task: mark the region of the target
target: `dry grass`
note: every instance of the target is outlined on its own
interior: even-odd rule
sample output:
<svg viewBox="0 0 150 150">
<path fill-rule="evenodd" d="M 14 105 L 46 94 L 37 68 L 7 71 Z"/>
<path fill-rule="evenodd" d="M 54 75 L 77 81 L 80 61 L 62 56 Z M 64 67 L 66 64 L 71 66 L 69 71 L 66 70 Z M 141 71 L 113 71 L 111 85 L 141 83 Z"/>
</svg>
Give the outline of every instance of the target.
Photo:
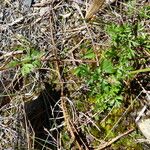
<svg viewBox="0 0 150 150">
<path fill-rule="evenodd" d="M 105 49 L 109 47 L 110 40 L 105 31 L 105 25 L 114 22 L 119 24 L 132 21 L 135 18 L 130 18 L 126 13 L 129 7 L 129 3 L 117 1 L 113 4 L 98 12 L 93 20 L 87 21 L 84 18 L 86 12 L 87 2 L 86 0 L 66 1 L 62 0 L 48 1 L 39 1 L 29 8 L 25 8 L 23 1 L 17 0 L 13 1 L 9 0 L 0 1 L 0 100 L 5 98 L 11 102 L 0 108 L 0 149 L 34 149 L 34 132 L 27 126 L 27 122 L 22 121 L 25 116 L 25 113 L 23 107 L 25 101 L 30 101 L 39 95 L 40 92 L 43 88 L 43 81 L 55 84 L 57 83 L 58 88 L 62 88 L 62 85 L 69 90 L 69 94 L 65 95 L 67 100 L 67 105 L 71 120 L 77 127 L 79 129 L 84 130 L 81 128 L 87 124 L 90 126 L 90 124 L 101 133 L 101 130 L 94 118 L 97 114 L 103 116 L 100 124 L 107 118 L 113 109 L 104 115 L 101 111 L 93 114 L 88 105 L 83 112 L 78 110 L 75 105 L 77 100 L 84 96 L 88 89 L 87 85 L 72 73 L 73 69 L 80 64 L 91 64 L 94 66 L 98 66 L 100 57 Z M 42 63 L 41 68 L 37 68 L 25 77 L 18 90 L 14 92 L 13 87 L 15 90 L 13 83 L 20 78 L 20 74 L 21 66 L 19 65 L 12 68 L 7 65 L 14 60 L 19 60 L 19 58 L 25 56 L 24 51 L 27 51 L 32 48 L 43 53 L 40 59 Z M 91 61 L 84 60 L 80 57 L 84 53 L 84 49 L 81 50 L 81 44 L 87 45 L 87 47 L 93 48 L 96 57 L 97 58 Z M 126 109 L 122 113 L 110 132 L 116 128 L 119 123 L 126 114 L 141 95 L 141 91 L 138 91 L 138 95 Z M 100 143 L 104 142 L 109 135 L 105 136 L 102 141 L 87 130 L 86 136 L 87 140 L 91 146 L 93 141 Z M 134 13 L 145 5 L 144 1 L 136 3 Z M 14 48 L 20 54 L 5 55 L 4 52 L 7 53 L 14 51 Z M 145 25 L 146 30 L 149 31 L 148 20 L 142 20 Z M 40 69 L 46 70 L 47 74 L 43 73 L 44 79 L 40 77 Z M 56 140 L 56 145 L 63 147 L 62 143 Z"/>
</svg>

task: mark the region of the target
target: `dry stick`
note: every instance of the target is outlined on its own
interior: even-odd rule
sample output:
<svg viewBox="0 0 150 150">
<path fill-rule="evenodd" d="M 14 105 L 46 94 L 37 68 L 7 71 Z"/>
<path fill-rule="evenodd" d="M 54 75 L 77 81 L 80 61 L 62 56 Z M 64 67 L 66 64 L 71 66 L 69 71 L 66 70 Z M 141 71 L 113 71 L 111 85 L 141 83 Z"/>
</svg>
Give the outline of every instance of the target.
<svg viewBox="0 0 150 150">
<path fill-rule="evenodd" d="M 79 150 L 83 150 L 82 146 L 84 146 L 84 148 L 85 150 L 89 150 L 89 149 L 86 144 L 85 144 L 83 140 L 80 136 L 75 126 L 72 122 L 69 114 L 67 110 L 66 101 L 67 100 L 66 97 L 61 97 L 61 103 L 64 115 L 64 119 L 68 130 L 71 136 L 71 140 L 72 142 L 76 142 L 77 145 Z M 80 144 L 81 143 L 83 144 Z"/>
<path fill-rule="evenodd" d="M 98 61 L 92 60 L 86 60 L 74 59 L 65 59 L 61 61 L 66 62 L 72 62 L 72 61 L 80 63 L 96 63 Z"/>
<path fill-rule="evenodd" d="M 7 66 L 11 60 L 8 58 L 7 58 L 3 64 L 4 65 L 0 66 L 0 71 L 6 70 L 11 68 L 12 67 L 7 67 Z M 17 64 L 16 66 L 18 66 Z"/>
<path fill-rule="evenodd" d="M 72 62 L 85 63 L 94 63 L 94 64 L 98 61 L 91 60 L 87 60 L 73 59 L 66 59 L 62 60 L 58 59 L 52 59 L 52 60 L 49 58 L 41 58 L 38 60 L 43 62 L 44 61 L 50 61 L 48 60 L 52 61 L 61 62 L 59 61 L 64 62 Z M 10 59 L 6 61 L 5 62 L 2 67 L 1 65 L 0 67 L 0 71 L 1 71 L 13 68 L 14 67 L 5 67 L 7 64 L 8 66 L 8 64 L 11 60 Z M 22 65 L 20 64 L 16 64 L 15 68 L 16 67 Z"/>
<path fill-rule="evenodd" d="M 67 128 L 70 133 L 72 138 L 73 138 L 73 141 L 76 139 L 74 133 L 74 132 L 70 123 L 70 118 L 68 112 L 67 113 L 66 99 L 63 92 L 64 91 L 63 82 L 63 81 L 60 74 L 61 74 L 60 72 L 59 63 L 57 60 L 55 66 L 56 68 L 58 73 L 58 77 L 61 84 L 61 104 L 64 117 L 64 120 L 66 124 Z M 50 25 L 51 35 L 51 39 L 52 43 L 55 48 L 54 49 L 54 53 L 56 60 L 57 58 L 57 50 L 53 36 L 53 28 L 51 18 L 49 19 L 50 21 Z M 79 147 L 81 146 L 77 143 L 79 150 L 83 150 Z"/>
<path fill-rule="evenodd" d="M 133 106 L 133 105 L 139 96 L 141 95 L 142 91 L 141 91 L 131 103 L 130 105 L 126 110 L 115 124 L 111 130 L 109 132 L 104 139 L 105 140 L 107 136 L 108 138 L 108 136 L 110 133 L 117 125 L 125 114 L 129 111 L 130 107 Z"/>
<path fill-rule="evenodd" d="M 21 54 L 26 54 L 26 52 L 24 51 L 17 51 L 9 52 L 5 52 L 1 51 L 1 53 L 4 55 L 0 56 L 0 61 L 6 58 L 7 57 L 11 57 Z"/>
<path fill-rule="evenodd" d="M 51 2 L 42 2 L 31 5 L 34 7 L 45 7 L 51 4 L 53 2 L 49 1 Z"/>
<path fill-rule="evenodd" d="M 11 60 L 12 57 L 13 59 L 13 56 L 21 55 L 27 53 L 24 51 L 19 51 L 9 52 L 5 52 L 1 51 L 1 53 L 4 55 L 0 56 L 0 61 L 6 60 L 5 61 L 0 67 L 0 71 L 6 70 L 12 68 L 10 67 L 6 67 L 9 63 Z M 19 64 L 15 65 L 17 66 L 21 65 Z"/>
<path fill-rule="evenodd" d="M 146 110 L 148 106 L 147 104 L 144 104 L 143 108 L 141 110 L 135 120 L 135 122 L 138 122 Z M 149 100 L 150 98 L 150 96 L 148 92 L 143 86 L 137 78 L 136 79 L 136 80 L 142 89 L 142 92 L 145 93 L 148 98 Z"/>
<path fill-rule="evenodd" d="M 76 9 L 77 9 L 83 20 L 86 28 L 90 37 L 94 51 L 94 52 L 96 56 L 96 60 L 97 66 L 99 66 L 99 62 L 98 57 L 95 51 L 95 44 L 93 39 L 89 28 L 85 20 L 84 19 L 83 13 L 82 12 L 79 6 L 75 3 L 74 5 Z"/>
<path fill-rule="evenodd" d="M 92 18 L 94 14 L 98 12 L 99 10 L 103 8 L 104 3 L 105 5 L 106 0 L 93 0 L 91 4 L 86 13 L 85 19 L 88 20 Z M 94 50 L 95 51 L 95 45 L 90 33 L 88 26 L 86 25 L 86 21 L 85 24 L 87 27 L 87 29 L 91 38 Z M 96 52 L 95 52 L 96 56 L 97 66 L 99 66 L 98 59 Z M 115 2 L 115 0 L 109 0 L 111 1 L 107 2 L 109 4 Z"/>
<path fill-rule="evenodd" d="M 73 51 L 78 48 L 85 39 L 84 37 L 83 39 L 70 50 L 69 49 L 68 55 L 72 55 L 72 60 L 76 60 L 74 58 Z M 75 65 L 75 61 L 73 61 L 74 66 Z"/>
<path fill-rule="evenodd" d="M 32 145 L 31 147 L 32 144 L 34 147 L 34 143 L 35 141 L 34 142 L 35 137 L 35 133 L 33 129 L 31 124 L 30 123 L 29 121 L 30 130 L 31 128 L 33 135 L 31 138 L 29 131 L 28 125 L 28 121 L 25 110 L 24 101 L 23 103 L 23 111 L 24 119 L 25 123 L 24 121 L 25 128 L 26 136 L 28 142 L 27 143 L 28 149 L 31 149 Z"/>
<path fill-rule="evenodd" d="M 93 1 L 90 5 L 89 9 L 88 9 L 86 14 L 85 19 L 89 19 L 93 17 L 92 16 L 100 10 L 105 2 L 105 0 L 93 0 Z"/>
<path fill-rule="evenodd" d="M 95 150 L 101 150 L 108 147 L 109 146 L 121 138 L 129 134 L 135 130 L 136 129 L 131 129 L 125 132 L 126 133 L 121 134 L 109 141 L 99 146 L 99 148 Z"/>
<path fill-rule="evenodd" d="M 93 0 L 91 4 L 90 5 L 90 6 L 87 11 L 86 14 L 85 19 L 86 19 L 88 20 L 92 18 L 94 14 L 95 14 L 101 9 L 107 6 L 107 5 L 112 3 L 116 1 L 117 0 L 107 0 L 109 1 L 105 0 Z M 105 3 L 106 3 L 108 4 L 104 6 Z"/>
<path fill-rule="evenodd" d="M 25 17 L 21 17 L 17 19 L 11 23 L 5 24 L 0 26 L 0 31 L 3 31 L 7 29 L 12 26 L 16 25 L 21 22 L 25 19 Z"/>
<path fill-rule="evenodd" d="M 58 73 L 58 77 L 61 84 L 61 104 L 63 112 L 64 118 L 67 128 L 70 133 L 73 140 L 74 141 L 75 141 L 77 145 L 79 150 L 82 150 L 82 148 L 79 142 L 79 141 L 80 140 L 84 146 L 86 150 L 88 150 L 88 148 L 83 141 L 80 136 L 76 137 L 78 136 L 76 135 L 80 135 L 78 133 L 77 129 L 76 128 L 72 122 L 71 121 L 70 115 L 69 114 L 67 108 L 66 99 L 67 101 L 66 97 L 65 97 L 63 92 L 64 90 L 63 80 L 60 74 L 61 74 L 60 72 L 59 61 L 56 61 L 56 68 Z M 53 36 L 53 28 L 51 18 L 50 19 L 50 25 L 51 35 L 52 43 L 54 47 L 54 51 L 55 59 L 57 59 L 57 50 L 55 42 Z M 80 139 L 78 139 L 78 137 L 79 137 L 80 138 Z"/>
<path fill-rule="evenodd" d="M 80 39 L 80 42 L 75 45 L 72 49 L 67 52 L 69 56 L 70 54 L 71 53 L 79 47 L 85 39 L 84 37 L 81 41 Z"/>
<path fill-rule="evenodd" d="M 52 21 L 52 17 L 50 16 L 49 20 L 50 24 L 49 22 L 50 27 L 51 41 L 54 48 L 53 49 L 53 54 L 56 60 L 59 59 L 58 58 L 58 54 L 57 56 L 58 51 L 56 50 L 58 50 L 56 46 L 53 34 L 53 28 Z M 63 83 L 61 77 L 61 75 L 59 66 L 59 62 L 57 60 L 55 63 L 55 66 L 58 74 L 58 78 L 61 84 L 61 98 L 63 95 L 63 90 L 64 92 Z M 64 109 L 63 111 L 63 116 L 64 114 Z M 51 12 L 53 13 L 52 10 Z M 61 102 L 62 104 L 62 99 Z"/>
<path fill-rule="evenodd" d="M 18 18 L 12 22 L 7 24 L 4 24 L 0 26 L 0 30 L 1 32 L 8 29 L 10 27 L 23 23 L 26 18 L 33 16 L 38 15 L 38 13 L 31 13 L 31 14 Z"/>
</svg>

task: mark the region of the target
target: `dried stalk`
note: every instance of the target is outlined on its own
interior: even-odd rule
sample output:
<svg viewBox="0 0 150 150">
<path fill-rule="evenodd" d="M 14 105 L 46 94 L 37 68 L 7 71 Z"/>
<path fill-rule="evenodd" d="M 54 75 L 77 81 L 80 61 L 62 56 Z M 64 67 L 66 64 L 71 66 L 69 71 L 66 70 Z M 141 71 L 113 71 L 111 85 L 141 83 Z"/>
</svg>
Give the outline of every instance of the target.
<svg viewBox="0 0 150 150">
<path fill-rule="evenodd" d="M 89 19 L 93 17 L 92 16 L 100 10 L 105 2 L 105 0 L 93 0 L 91 4 L 90 5 L 90 6 L 87 11 L 85 18 L 85 19 Z"/>
</svg>

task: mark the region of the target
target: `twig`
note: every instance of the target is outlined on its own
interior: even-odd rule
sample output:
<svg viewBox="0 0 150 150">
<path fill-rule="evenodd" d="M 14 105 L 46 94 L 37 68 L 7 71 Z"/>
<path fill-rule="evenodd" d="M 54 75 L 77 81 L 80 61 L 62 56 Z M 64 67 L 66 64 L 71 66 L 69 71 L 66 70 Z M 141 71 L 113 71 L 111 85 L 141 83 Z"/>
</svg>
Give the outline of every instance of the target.
<svg viewBox="0 0 150 150">
<path fill-rule="evenodd" d="M 89 19 L 93 17 L 92 16 L 100 10 L 105 2 L 105 0 L 93 0 L 93 1 L 90 6 L 88 10 L 87 11 L 85 18 L 85 19 Z"/>
<path fill-rule="evenodd" d="M 39 14 L 37 13 L 32 13 L 26 16 L 23 16 L 19 18 L 18 18 L 12 22 L 7 24 L 4 24 L 0 26 L 0 30 L 1 32 L 8 29 L 10 27 L 12 27 L 16 25 L 24 23 L 24 21 L 25 19 L 31 17 L 29 16 L 34 16 Z"/>
<path fill-rule="evenodd" d="M 86 13 L 85 19 L 89 20 L 90 19 L 92 18 L 94 14 L 95 14 L 100 10 L 103 8 L 107 7 L 106 6 L 111 4 L 112 3 L 116 1 L 117 0 L 93 0 L 88 9 Z"/>
<path fill-rule="evenodd" d="M 136 129 L 131 129 L 129 130 L 124 133 L 120 135 L 119 135 L 111 140 L 107 142 L 106 141 L 103 145 L 102 143 L 97 150 L 101 150 L 109 146 L 120 139 L 121 138 L 129 134 L 135 130 Z"/>
<path fill-rule="evenodd" d="M 27 52 L 25 51 L 19 51 L 7 52 L 7 53 L 2 51 L 1 53 L 4 55 L 0 56 L 0 61 L 8 57 L 12 57 L 20 54 L 25 54 Z"/>
<path fill-rule="evenodd" d="M 44 2 L 38 3 L 31 5 L 34 7 L 46 7 L 46 6 L 51 4 L 51 0 L 50 2 Z"/>
</svg>

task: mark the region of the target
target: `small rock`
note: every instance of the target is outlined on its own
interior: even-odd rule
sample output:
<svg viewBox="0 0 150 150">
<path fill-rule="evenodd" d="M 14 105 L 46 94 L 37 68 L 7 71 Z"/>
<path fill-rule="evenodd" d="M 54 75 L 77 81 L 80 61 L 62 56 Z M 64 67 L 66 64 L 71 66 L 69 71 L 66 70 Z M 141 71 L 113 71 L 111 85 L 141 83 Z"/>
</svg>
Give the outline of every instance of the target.
<svg viewBox="0 0 150 150">
<path fill-rule="evenodd" d="M 150 140 L 150 118 L 146 119 L 144 119 L 138 122 L 138 125 L 140 130 L 145 137 L 149 140 Z"/>
</svg>

